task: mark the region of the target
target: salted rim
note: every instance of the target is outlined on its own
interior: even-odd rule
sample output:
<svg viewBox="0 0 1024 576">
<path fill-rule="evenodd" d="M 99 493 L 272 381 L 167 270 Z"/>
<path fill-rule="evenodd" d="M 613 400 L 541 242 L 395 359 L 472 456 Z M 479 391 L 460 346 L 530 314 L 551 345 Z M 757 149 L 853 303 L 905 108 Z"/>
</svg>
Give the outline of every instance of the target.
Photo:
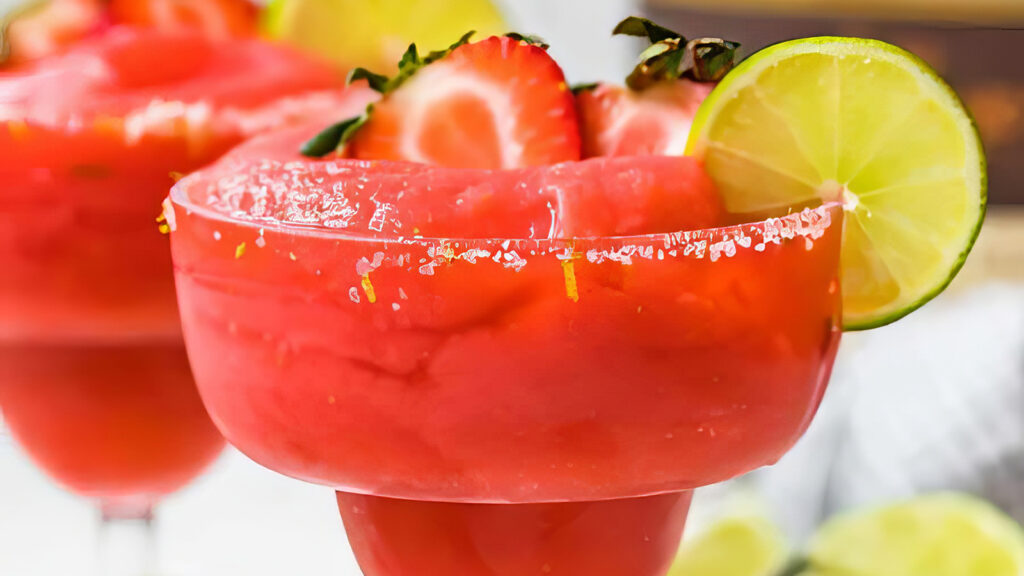
<svg viewBox="0 0 1024 576">
<path fill-rule="evenodd" d="M 758 228 L 774 222 L 784 222 L 799 225 L 805 215 L 812 214 L 829 220 L 820 230 L 830 229 L 834 223 L 831 219 L 834 214 L 842 214 L 843 206 L 840 201 L 826 201 L 812 208 L 806 208 L 785 215 L 715 227 L 643 234 L 637 235 L 575 237 L 563 238 L 467 237 L 387 236 L 377 237 L 355 234 L 344 230 L 272 219 L 245 219 L 220 212 L 209 207 L 194 204 L 186 190 L 195 183 L 201 181 L 202 172 L 196 172 L 181 180 L 171 188 L 169 195 L 163 204 L 163 217 L 172 233 L 176 230 L 175 207 L 183 209 L 189 214 L 200 214 L 203 218 L 262 231 L 268 229 L 344 241 L 372 243 L 399 243 L 407 245 L 431 245 L 457 243 L 476 244 L 488 244 L 510 242 L 518 244 L 526 243 L 541 244 L 580 242 L 608 242 L 649 241 L 672 236 L 684 235 L 689 239 L 695 240 L 725 236 L 731 232 L 741 233 L 745 229 Z"/>
</svg>

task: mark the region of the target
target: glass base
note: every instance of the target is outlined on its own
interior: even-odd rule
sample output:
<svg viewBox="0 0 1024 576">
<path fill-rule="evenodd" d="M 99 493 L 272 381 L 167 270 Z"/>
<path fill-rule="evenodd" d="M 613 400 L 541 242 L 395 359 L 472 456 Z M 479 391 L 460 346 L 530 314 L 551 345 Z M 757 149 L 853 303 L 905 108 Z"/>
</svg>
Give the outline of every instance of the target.
<svg viewBox="0 0 1024 576">
<path fill-rule="evenodd" d="M 337 499 L 348 537 L 365 576 L 528 576 L 550 574 L 601 576 L 665 576 L 677 551 L 691 499 L 691 491 L 635 498 L 588 502 L 520 504 L 480 504 L 413 501 L 338 492 Z"/>
</svg>

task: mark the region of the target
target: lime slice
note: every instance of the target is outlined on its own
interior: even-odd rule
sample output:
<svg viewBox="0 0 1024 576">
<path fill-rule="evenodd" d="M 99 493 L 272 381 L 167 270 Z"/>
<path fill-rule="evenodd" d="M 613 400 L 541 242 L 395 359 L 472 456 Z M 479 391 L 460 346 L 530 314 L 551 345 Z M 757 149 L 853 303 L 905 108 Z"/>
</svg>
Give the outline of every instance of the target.
<svg viewBox="0 0 1024 576">
<path fill-rule="evenodd" d="M 951 494 L 937 494 L 921 497 L 899 504 L 840 515 L 823 526 L 811 544 L 810 561 L 812 573 L 818 576 L 1019 576 L 1024 574 L 1024 530 L 1012 520 L 987 503 L 965 495 Z"/>
<path fill-rule="evenodd" d="M 924 62 L 904 50 L 879 41 L 852 38 L 824 37 L 784 42 L 755 53 L 730 72 L 697 111 L 686 153 L 702 157 L 730 212 L 758 214 L 828 200 L 843 200 L 846 212 L 842 261 L 844 326 L 848 331 L 885 325 L 908 314 L 941 292 L 961 267 L 980 230 L 986 199 L 986 171 L 982 147 L 973 121 L 954 92 Z"/>
<path fill-rule="evenodd" d="M 263 27 L 269 37 L 282 40 L 330 59 L 344 68 L 362 66 L 384 73 L 390 73 L 410 43 L 415 42 L 422 53 L 447 47 L 469 30 L 475 30 L 482 36 L 507 32 L 501 13 L 489 0 L 448 0 L 444 2 L 433 0 L 272 0 L 264 12 Z"/>
<path fill-rule="evenodd" d="M 670 571 L 668 576 L 771 576 L 782 566 L 786 558 L 786 546 L 778 529 L 768 521 L 759 517 L 736 517 L 719 520 L 706 531 L 691 538 L 685 538 L 679 554 Z"/>
</svg>

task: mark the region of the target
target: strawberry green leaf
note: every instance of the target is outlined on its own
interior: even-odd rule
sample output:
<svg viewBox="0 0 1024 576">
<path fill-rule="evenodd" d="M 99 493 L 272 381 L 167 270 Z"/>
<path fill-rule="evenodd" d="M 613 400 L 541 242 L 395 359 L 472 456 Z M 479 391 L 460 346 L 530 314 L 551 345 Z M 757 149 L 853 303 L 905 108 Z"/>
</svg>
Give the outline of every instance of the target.
<svg viewBox="0 0 1024 576">
<path fill-rule="evenodd" d="M 690 72 L 694 79 L 701 82 L 717 82 L 735 65 L 738 47 L 738 43 L 715 38 L 703 38 L 690 41 L 687 46 L 687 52 L 692 62 Z"/>
<path fill-rule="evenodd" d="M 658 82 L 668 80 L 675 80 L 681 77 L 684 72 L 683 65 L 685 58 L 685 52 L 675 45 L 675 41 L 666 41 L 653 45 L 645 50 L 640 63 L 630 74 L 626 80 L 627 86 L 634 90 L 643 90 Z"/>
<path fill-rule="evenodd" d="M 584 83 L 582 84 L 576 84 L 571 87 L 571 91 L 576 95 L 586 92 L 593 91 L 601 85 L 598 83 Z"/>
<path fill-rule="evenodd" d="M 532 35 L 525 35 L 513 32 L 505 35 L 507 37 L 520 42 L 524 42 L 530 45 L 538 47 L 546 51 L 550 46 L 547 42 L 538 36 Z"/>
<path fill-rule="evenodd" d="M 685 43 L 685 38 L 680 34 L 674 31 L 659 25 L 648 19 L 636 16 L 632 16 L 625 19 L 618 24 L 613 31 L 613 35 L 624 35 L 642 37 L 646 37 L 653 43 L 674 39 L 680 41 L 680 43 Z"/>
<path fill-rule="evenodd" d="M 414 70 L 422 65 L 416 44 L 412 42 L 403 55 L 398 64 L 399 71 Z"/>
<path fill-rule="evenodd" d="M 344 120 L 328 127 L 303 144 L 300 150 L 301 154 L 308 157 L 319 158 L 340 150 L 369 119 L 373 108 L 371 104 L 362 115 Z"/>
<path fill-rule="evenodd" d="M 352 70 L 349 74 L 347 80 L 347 85 L 359 80 L 366 80 L 371 89 L 380 93 L 385 93 L 387 89 L 389 78 L 383 75 L 374 73 L 364 68 L 359 67 Z"/>
<path fill-rule="evenodd" d="M 632 90 L 642 90 L 662 81 L 673 80 L 685 77 L 701 82 L 717 82 L 736 64 L 738 43 L 716 38 L 703 38 L 687 41 L 683 35 L 643 18 L 634 16 L 625 19 L 615 27 L 613 34 L 635 36 L 648 38 L 652 44 L 642 52 L 638 63 L 625 82 Z"/>
<path fill-rule="evenodd" d="M 475 35 L 476 31 L 467 31 L 461 38 L 444 50 L 434 51 L 430 52 L 424 60 L 423 59 L 422 65 L 430 64 L 447 56 L 453 51 L 462 46 L 468 44 L 473 35 Z"/>
</svg>

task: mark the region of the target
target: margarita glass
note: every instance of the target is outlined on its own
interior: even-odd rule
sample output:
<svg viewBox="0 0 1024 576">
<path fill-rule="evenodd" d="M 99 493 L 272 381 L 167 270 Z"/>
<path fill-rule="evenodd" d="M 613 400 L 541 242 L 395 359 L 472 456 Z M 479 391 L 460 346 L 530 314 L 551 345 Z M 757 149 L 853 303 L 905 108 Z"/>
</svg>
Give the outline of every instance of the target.
<svg viewBox="0 0 1024 576">
<path fill-rule="evenodd" d="M 557 221 L 584 204 L 593 182 L 581 176 L 598 166 L 604 183 L 628 176 L 639 199 L 669 184 L 651 166 L 664 162 L 680 175 L 689 158 L 603 159 L 538 169 L 561 175 L 561 185 L 532 188 L 529 171 L 472 171 L 383 162 L 297 160 L 273 154 L 273 146 L 257 142 L 245 153 L 178 183 L 166 205 L 185 338 L 203 402 L 228 441 L 271 470 L 334 488 L 349 538 L 368 576 L 569 574 L 661 576 L 668 570 L 682 532 L 691 490 L 772 463 L 786 452 L 809 424 L 827 383 L 841 331 L 839 264 L 843 210 L 830 204 L 750 223 L 722 214 L 711 228 L 680 230 L 663 221 L 650 233 L 561 238 Z M 505 237 L 428 237 L 438 230 L 469 229 L 487 212 L 489 229 L 507 233 Z M 636 213 L 641 231 L 669 209 L 657 200 Z M 298 149 L 295 136 L 279 136 L 280 149 Z"/>
<path fill-rule="evenodd" d="M 213 40 L 200 34 L 115 27 L 80 42 L 63 53 L 0 73 L 0 268 L 0 407 L 11 432 L 35 463 L 68 489 L 99 502 L 106 518 L 149 518 L 154 502 L 186 484 L 214 459 L 225 443 L 204 411 L 192 379 L 182 343 L 166 237 L 159 235 L 155 219 L 175 173 L 186 173 L 211 161 L 254 132 L 345 106 L 353 93 L 343 93 L 331 68 L 279 47 L 253 40 Z"/>
</svg>

